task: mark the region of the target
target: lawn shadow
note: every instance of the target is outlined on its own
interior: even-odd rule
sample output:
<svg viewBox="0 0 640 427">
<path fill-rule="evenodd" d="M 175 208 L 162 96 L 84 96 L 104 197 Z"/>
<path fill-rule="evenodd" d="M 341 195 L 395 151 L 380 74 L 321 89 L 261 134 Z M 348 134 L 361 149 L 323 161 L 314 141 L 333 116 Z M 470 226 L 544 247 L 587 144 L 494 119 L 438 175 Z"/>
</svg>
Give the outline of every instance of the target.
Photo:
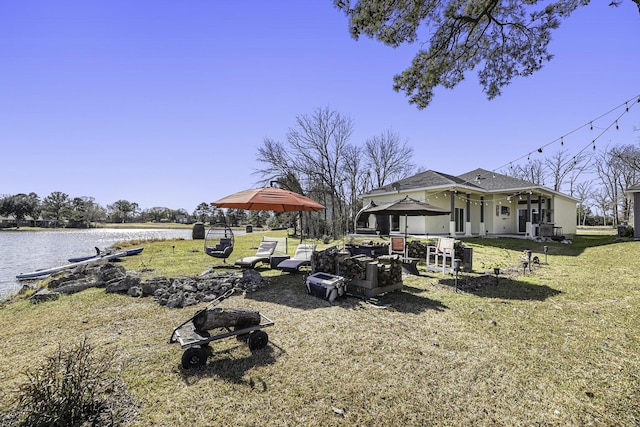
<svg viewBox="0 0 640 427">
<path fill-rule="evenodd" d="M 403 285 L 403 290 L 381 295 L 379 298 L 383 303 L 388 304 L 396 311 L 404 313 L 418 314 L 429 310 L 433 310 L 441 312 L 449 308 L 440 301 L 434 300 L 419 294 L 424 293 L 426 290 L 407 285 Z"/>
<path fill-rule="evenodd" d="M 619 238 L 614 235 L 577 235 L 572 239 L 570 244 L 553 241 L 547 242 L 532 240 L 503 237 L 497 238 L 479 238 L 459 239 L 464 243 L 475 245 L 520 251 L 531 250 L 536 255 L 543 257 L 545 245 L 547 247 L 548 255 L 578 256 L 583 253 L 585 249 L 593 247 L 602 246 L 631 241 L 631 238 Z"/>
<path fill-rule="evenodd" d="M 219 350 L 212 348 L 212 352 L 204 366 L 189 369 L 179 368 L 180 374 L 185 384 L 192 385 L 198 382 L 201 378 L 208 377 L 217 377 L 223 380 L 237 384 L 247 386 L 258 391 L 266 391 L 267 386 L 265 381 L 258 377 L 255 378 L 251 376 L 247 377 L 247 373 L 253 368 L 259 366 L 265 366 L 275 363 L 280 355 L 284 353 L 284 350 L 270 341 L 266 347 L 252 352 L 248 354 L 249 350 L 245 344 L 232 345 L 231 347 Z"/>
<path fill-rule="evenodd" d="M 458 277 L 457 287 L 455 278 L 449 278 L 443 279 L 438 282 L 439 285 L 451 288 L 452 291 L 458 290 L 462 292 L 469 293 L 480 297 L 516 300 L 520 300 L 543 301 L 562 292 L 545 285 L 537 285 L 514 279 L 501 277 L 496 282 L 496 278 L 491 276 L 484 276 L 476 277 L 468 276 Z"/>
<path fill-rule="evenodd" d="M 273 276 L 269 278 L 270 283 L 255 292 L 247 293 L 245 298 L 257 301 L 278 304 L 298 309 L 309 310 L 336 306 L 346 309 L 360 308 L 363 301 L 375 307 L 416 314 L 429 310 L 443 311 L 448 308 L 440 302 L 418 294 L 425 290 L 404 285 L 402 291 L 395 291 L 367 299 L 358 295 L 347 294 L 331 302 L 308 294 L 306 287 L 306 274 L 287 274 L 279 276 Z"/>
</svg>

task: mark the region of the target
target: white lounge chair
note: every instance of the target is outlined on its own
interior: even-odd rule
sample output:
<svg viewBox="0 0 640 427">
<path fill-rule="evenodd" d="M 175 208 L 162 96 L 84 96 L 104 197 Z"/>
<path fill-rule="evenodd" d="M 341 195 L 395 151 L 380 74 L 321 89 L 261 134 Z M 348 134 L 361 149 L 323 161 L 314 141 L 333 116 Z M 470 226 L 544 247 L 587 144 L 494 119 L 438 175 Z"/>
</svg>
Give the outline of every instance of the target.
<svg viewBox="0 0 640 427">
<path fill-rule="evenodd" d="M 271 255 L 273 254 L 278 243 L 274 241 L 262 241 L 259 246 L 255 255 L 253 256 L 245 257 L 238 260 L 233 264 L 242 268 L 255 268 L 256 265 L 261 262 L 264 263 L 269 263 Z"/>
<path fill-rule="evenodd" d="M 280 270 L 291 272 L 299 271 L 299 267 L 306 265 L 310 265 L 311 257 L 312 253 L 315 251 L 316 245 L 314 244 L 299 244 L 297 248 L 293 257 L 285 260 L 279 263 L 276 268 Z"/>
</svg>

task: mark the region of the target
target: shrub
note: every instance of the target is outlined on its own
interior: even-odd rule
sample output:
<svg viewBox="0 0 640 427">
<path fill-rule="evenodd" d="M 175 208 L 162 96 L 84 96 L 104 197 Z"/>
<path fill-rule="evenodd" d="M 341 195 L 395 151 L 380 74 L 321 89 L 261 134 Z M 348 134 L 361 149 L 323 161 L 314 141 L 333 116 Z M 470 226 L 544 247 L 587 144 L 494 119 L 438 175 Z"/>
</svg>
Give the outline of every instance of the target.
<svg viewBox="0 0 640 427">
<path fill-rule="evenodd" d="M 97 356 L 85 337 L 81 342 L 66 350 L 59 345 L 57 351 L 41 366 L 25 372 L 27 380 L 20 388 L 16 411 L 11 418 L 17 421 L 16 425 L 37 426 L 47 426 L 118 425 L 122 414 L 114 408 L 112 395 L 123 389 L 122 384 L 114 371 L 115 352 L 103 353 Z"/>
<path fill-rule="evenodd" d="M 632 226 L 626 225 L 620 225 L 622 226 L 618 226 L 618 236 L 621 237 L 634 237 L 634 230 Z"/>
</svg>

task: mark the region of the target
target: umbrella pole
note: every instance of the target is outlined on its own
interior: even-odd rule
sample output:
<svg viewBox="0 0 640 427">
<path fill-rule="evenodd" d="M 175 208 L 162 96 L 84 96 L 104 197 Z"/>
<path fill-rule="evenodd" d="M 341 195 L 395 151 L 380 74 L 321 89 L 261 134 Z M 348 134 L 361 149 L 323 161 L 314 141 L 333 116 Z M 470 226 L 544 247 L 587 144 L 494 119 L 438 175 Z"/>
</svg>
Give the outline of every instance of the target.
<svg viewBox="0 0 640 427">
<path fill-rule="evenodd" d="M 405 231 L 404 248 L 403 253 L 404 251 L 404 257 L 406 260 L 407 256 L 407 245 L 408 227 L 408 216 L 409 215 L 405 214 Z"/>
<path fill-rule="evenodd" d="M 301 211 L 299 211 L 300 219 L 300 242 L 302 245 L 303 241 L 303 212 Z"/>
</svg>

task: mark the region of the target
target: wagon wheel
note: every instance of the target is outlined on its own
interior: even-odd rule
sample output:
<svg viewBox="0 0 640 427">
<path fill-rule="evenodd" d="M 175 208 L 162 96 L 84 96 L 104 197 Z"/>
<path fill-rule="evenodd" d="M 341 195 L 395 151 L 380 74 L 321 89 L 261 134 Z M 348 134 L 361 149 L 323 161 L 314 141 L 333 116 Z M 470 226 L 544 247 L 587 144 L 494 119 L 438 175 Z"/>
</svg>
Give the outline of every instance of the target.
<svg viewBox="0 0 640 427">
<path fill-rule="evenodd" d="M 258 330 L 251 333 L 248 338 L 247 342 L 249 349 L 253 351 L 263 348 L 267 345 L 268 341 L 268 334 L 264 331 Z"/>
<path fill-rule="evenodd" d="M 182 359 L 182 366 L 184 369 L 188 369 L 204 365 L 207 361 L 208 355 L 205 349 L 198 347 L 191 347 L 186 350 L 183 354 Z"/>
</svg>

